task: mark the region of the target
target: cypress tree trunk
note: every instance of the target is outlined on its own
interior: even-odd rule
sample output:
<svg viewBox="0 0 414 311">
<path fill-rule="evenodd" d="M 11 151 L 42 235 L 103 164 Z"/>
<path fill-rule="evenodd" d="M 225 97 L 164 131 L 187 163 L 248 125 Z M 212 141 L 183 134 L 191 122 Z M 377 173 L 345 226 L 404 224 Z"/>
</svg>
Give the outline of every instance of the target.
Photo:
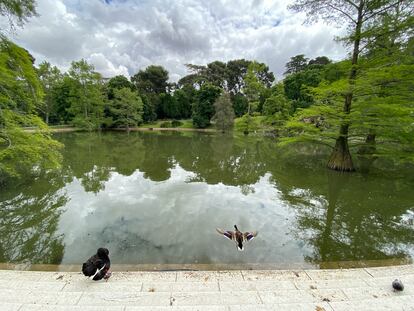
<svg viewBox="0 0 414 311">
<path fill-rule="evenodd" d="M 348 140 L 350 122 L 345 120 L 341 124 L 338 139 L 337 137 L 334 149 L 331 154 L 327 164 L 327 167 L 334 170 L 345 172 L 350 172 L 355 170 L 354 167 L 349 149 Z M 358 11 L 358 17 L 355 26 L 354 44 L 352 58 L 352 66 L 348 81 L 351 88 L 349 92 L 345 97 L 345 100 L 343 110 L 345 114 L 350 115 L 351 110 L 353 95 L 352 87 L 355 83 L 357 72 L 357 67 L 360 50 L 361 33 L 363 21 L 363 15 L 364 1 L 360 0 Z"/>
<path fill-rule="evenodd" d="M 347 172 L 351 172 L 355 170 L 354 167 L 351 154 L 350 154 L 348 142 L 349 124 L 348 122 L 343 122 L 340 127 L 340 131 L 339 136 L 336 140 L 336 143 L 334 149 L 331 154 L 327 164 L 328 168 L 339 171 Z M 344 113 L 350 114 L 351 105 L 352 101 L 352 92 L 345 97 Z"/>
</svg>

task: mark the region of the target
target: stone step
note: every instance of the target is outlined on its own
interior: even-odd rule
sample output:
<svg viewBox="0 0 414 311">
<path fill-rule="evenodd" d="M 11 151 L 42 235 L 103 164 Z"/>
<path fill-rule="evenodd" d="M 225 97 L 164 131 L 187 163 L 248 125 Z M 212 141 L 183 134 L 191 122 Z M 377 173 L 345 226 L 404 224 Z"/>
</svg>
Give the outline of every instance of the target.
<svg viewBox="0 0 414 311">
<path fill-rule="evenodd" d="M 56 292 L 129 292 L 133 293 L 140 292 L 211 292 L 264 291 L 297 290 L 350 289 L 355 288 L 390 290 L 393 278 L 387 277 L 381 277 L 383 278 L 339 280 L 316 280 L 294 281 L 245 281 L 233 282 L 225 281 L 203 282 L 196 282 L 142 281 L 130 282 L 116 281 L 111 279 L 107 282 L 103 281 L 95 282 L 87 279 L 77 280 L 34 281 L 12 280 L 0 280 L 0 290 L 22 290 Z M 406 292 L 412 293 L 414 286 L 414 275 L 401 278 L 406 286 Z"/>
<path fill-rule="evenodd" d="M 115 272 L 108 282 L 103 281 L 95 282 L 87 279 L 80 273 L 20 271 L 0 271 L 0 310 L 88 310 L 178 310 L 187 311 L 198 310 L 202 311 L 284 310 L 340 311 L 345 310 L 414 310 L 414 264 L 410 266 L 340 270 L 274 271 L 225 271 L 133 272 Z M 391 287 L 391 282 L 397 277 L 401 278 L 405 286 L 404 292 L 394 292 Z"/>
<path fill-rule="evenodd" d="M 363 287 L 365 288 L 333 289 L 295 290 L 263 291 L 245 291 L 223 292 L 215 291 L 193 292 L 115 292 L 111 291 L 101 292 L 52 292 L 48 291 L 7 289 L 0 292 L 0 301 L 7 303 L 65 305 L 100 306 L 115 306 L 128 305 L 151 306 L 171 306 L 218 305 L 268 304 L 266 305 L 293 303 L 313 303 L 330 302 L 357 301 L 370 299 L 375 300 L 386 298 L 395 298 L 413 297 L 414 293 L 412 289 L 397 293 L 389 289 L 375 289 Z"/>
<path fill-rule="evenodd" d="M 249 311 L 253 310 L 258 311 L 274 311 L 272 310 L 284 311 L 359 311 L 363 310 L 368 311 L 395 311 L 399 310 L 403 311 L 410 310 L 414 310 L 411 300 L 407 297 L 393 297 L 389 298 L 382 298 L 375 300 L 375 304 L 372 300 L 350 301 L 343 302 L 301 303 L 269 304 L 257 305 L 235 305 L 225 306 L 205 305 L 183 306 L 91 306 L 65 306 L 42 304 L 27 304 L 5 303 L 0 303 L 0 310 L 3 311 L 59 311 L 168 311 Z"/>
</svg>

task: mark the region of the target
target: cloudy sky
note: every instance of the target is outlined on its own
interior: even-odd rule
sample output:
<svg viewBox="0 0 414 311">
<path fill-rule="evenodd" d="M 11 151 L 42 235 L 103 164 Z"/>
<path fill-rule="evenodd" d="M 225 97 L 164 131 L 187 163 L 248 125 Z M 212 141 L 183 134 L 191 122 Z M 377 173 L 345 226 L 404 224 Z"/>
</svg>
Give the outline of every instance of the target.
<svg viewBox="0 0 414 311">
<path fill-rule="evenodd" d="M 254 59 L 266 63 L 277 76 L 281 77 L 285 64 L 292 55 L 303 54 L 309 57 L 324 55 L 336 60 L 342 59 L 346 55 L 343 47 L 333 41 L 334 36 L 339 34 L 341 30 L 323 24 L 303 25 L 304 15 L 290 12 L 286 8 L 290 1 L 280 0 L 212 0 L 205 1 L 193 0 L 38 0 L 38 12 L 40 16 L 33 18 L 13 35 L 13 39 L 28 50 L 35 56 L 37 63 L 46 60 L 65 70 L 72 60 L 86 59 L 95 65 L 96 70 L 108 78 L 118 74 L 131 75 L 151 64 L 163 65 L 170 73 L 170 80 L 175 81 L 186 74 L 185 63 L 204 64 L 216 60 L 226 61 L 239 58 Z"/>
</svg>

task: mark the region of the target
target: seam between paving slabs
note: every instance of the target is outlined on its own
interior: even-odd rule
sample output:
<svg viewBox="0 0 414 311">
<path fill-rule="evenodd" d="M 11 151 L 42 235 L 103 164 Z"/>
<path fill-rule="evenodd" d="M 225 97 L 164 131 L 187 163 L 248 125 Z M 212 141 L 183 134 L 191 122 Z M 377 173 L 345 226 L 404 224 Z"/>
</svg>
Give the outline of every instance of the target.
<svg viewBox="0 0 414 311">
<path fill-rule="evenodd" d="M 241 270 L 240 269 L 240 273 L 244 282 L 245 280 L 246 282 L 243 271 Z"/>
<path fill-rule="evenodd" d="M 335 311 L 335 310 L 331 304 L 331 302 L 327 302 L 328 306 L 330 307 L 331 311 Z"/>
<path fill-rule="evenodd" d="M 375 277 L 365 268 L 362 269 L 373 278 Z"/>
<path fill-rule="evenodd" d="M 310 280 L 315 281 L 308 273 L 306 270 L 302 270 Z M 296 283 L 295 286 L 296 288 Z"/>
<path fill-rule="evenodd" d="M 261 302 L 261 304 L 264 304 L 263 300 L 260 294 L 260 291 L 257 290 L 257 294 Z"/>
<path fill-rule="evenodd" d="M 66 282 L 66 280 L 64 285 L 60 290 L 60 292 L 63 292 L 65 287 L 67 286 L 68 282 Z"/>
<path fill-rule="evenodd" d="M 76 304 L 73 305 L 79 305 L 79 303 L 84 294 L 84 292 L 81 292 L 81 296 L 80 294 L 78 301 L 77 300 Z"/>
</svg>

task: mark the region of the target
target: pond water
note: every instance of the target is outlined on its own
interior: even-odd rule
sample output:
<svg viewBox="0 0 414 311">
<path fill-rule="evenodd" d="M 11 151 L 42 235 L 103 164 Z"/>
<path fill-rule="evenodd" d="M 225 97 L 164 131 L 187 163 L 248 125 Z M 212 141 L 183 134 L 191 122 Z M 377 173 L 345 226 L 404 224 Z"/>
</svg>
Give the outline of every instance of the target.
<svg viewBox="0 0 414 311">
<path fill-rule="evenodd" d="M 306 149 L 296 151 L 296 156 L 283 156 L 270 138 L 232 137 L 202 133 L 105 133 L 68 133 L 55 135 L 65 145 L 62 172 L 40 177 L 23 187 L 0 190 L 0 262 L 20 264 L 80 264 L 101 246 L 109 248 L 112 262 L 116 264 L 224 264 L 231 268 L 235 264 L 253 267 L 268 264 L 275 268 L 292 266 L 320 267 L 329 262 L 392 260 L 410 261 L 414 256 L 414 187 L 413 172 L 394 173 L 389 176 L 373 171 L 369 173 L 340 174 L 324 168 L 317 156 L 307 157 L 299 155 Z M 232 229 L 236 223 L 242 231 L 257 230 L 259 234 L 256 239 L 246 244 L 244 252 L 238 252 L 235 243 L 217 235 L 215 228 Z"/>
</svg>

